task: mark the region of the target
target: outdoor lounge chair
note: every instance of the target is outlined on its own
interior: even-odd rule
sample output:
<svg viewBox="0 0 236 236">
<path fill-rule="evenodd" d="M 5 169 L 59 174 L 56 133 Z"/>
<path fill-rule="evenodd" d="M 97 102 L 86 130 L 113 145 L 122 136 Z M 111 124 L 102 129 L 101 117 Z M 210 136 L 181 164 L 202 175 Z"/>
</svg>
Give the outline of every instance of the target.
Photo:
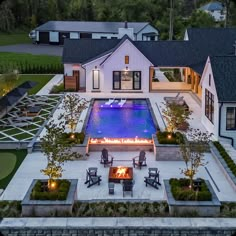
<svg viewBox="0 0 236 236">
<path fill-rule="evenodd" d="M 87 170 L 86 171 L 86 180 L 84 184 L 88 184 L 87 188 L 88 188 L 96 184 L 100 185 L 101 180 L 101 176 L 95 175 L 89 172 L 91 171 Z"/>
<path fill-rule="evenodd" d="M 126 102 L 126 99 L 121 99 L 121 101 L 117 104 L 122 107 Z"/>
<path fill-rule="evenodd" d="M 106 165 L 111 165 L 112 167 L 113 163 L 113 158 L 112 156 L 108 154 L 108 150 L 104 148 L 102 151 L 101 158 L 101 159 L 100 163 L 105 165 L 103 166 L 106 167 Z M 109 161 L 109 156 L 111 157 Z"/>
<path fill-rule="evenodd" d="M 171 100 L 175 100 L 178 99 L 178 98 L 180 94 L 181 93 L 176 93 L 178 94 L 174 97 L 164 97 L 164 99 L 166 102 Z"/>
<path fill-rule="evenodd" d="M 115 101 L 114 97 L 113 99 L 109 99 L 109 101 L 105 102 L 105 105 L 110 105 Z"/>
<path fill-rule="evenodd" d="M 123 197 L 124 197 L 126 192 L 130 192 L 132 197 L 133 197 L 133 192 L 134 180 L 123 180 L 122 186 L 123 192 Z"/>
<path fill-rule="evenodd" d="M 146 161 L 146 155 L 145 151 L 140 151 L 140 152 L 139 156 L 133 158 L 133 167 L 135 168 L 136 166 L 140 168 L 140 170 L 143 166 L 147 166 Z M 138 159 L 137 161 L 135 160 L 137 157 Z"/>
<path fill-rule="evenodd" d="M 148 184 L 149 185 L 157 189 L 158 189 L 158 185 L 162 185 L 161 184 L 159 181 L 159 173 L 158 168 L 151 168 L 147 169 L 149 170 L 148 174 L 150 175 L 148 177 L 144 177 L 144 181 L 146 184 L 146 188 Z"/>
</svg>

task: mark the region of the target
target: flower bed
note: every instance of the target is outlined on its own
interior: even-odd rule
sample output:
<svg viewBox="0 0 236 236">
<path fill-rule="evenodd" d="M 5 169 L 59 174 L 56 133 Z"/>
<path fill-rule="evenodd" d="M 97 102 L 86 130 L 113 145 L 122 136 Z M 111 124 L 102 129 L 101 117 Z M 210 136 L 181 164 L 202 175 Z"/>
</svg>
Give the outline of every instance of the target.
<svg viewBox="0 0 236 236">
<path fill-rule="evenodd" d="M 38 180 L 32 190 L 30 197 L 31 200 L 66 200 L 67 196 L 70 186 L 70 182 L 67 180 L 59 180 L 55 181 L 56 186 L 54 191 L 49 191 L 47 186 L 47 182 L 43 182 L 39 180 Z"/>
<path fill-rule="evenodd" d="M 180 179 L 170 179 L 170 181 L 171 191 L 175 200 L 186 201 L 208 201 L 212 200 L 212 197 L 210 192 L 204 180 L 202 178 L 201 181 L 201 187 L 199 191 L 194 191 L 194 190 L 189 188 L 190 183 L 189 179 L 186 179 L 182 178 Z"/>
<path fill-rule="evenodd" d="M 78 132 L 74 133 L 64 133 L 62 139 L 63 137 L 63 141 L 65 141 L 69 143 L 78 144 L 83 144 L 85 138 L 85 134 L 82 132 L 78 133 Z"/>
<path fill-rule="evenodd" d="M 184 138 L 182 134 L 180 132 L 172 133 L 166 131 L 162 132 L 158 131 L 157 134 L 157 138 L 159 143 L 162 144 L 174 144 L 176 145 L 184 142 Z"/>
<path fill-rule="evenodd" d="M 214 143 L 213 141 L 214 146 L 216 147 L 219 152 L 221 156 L 225 161 L 227 165 L 234 175 L 236 176 L 236 165 L 229 155 L 224 148 L 219 142 L 215 141 Z"/>
</svg>

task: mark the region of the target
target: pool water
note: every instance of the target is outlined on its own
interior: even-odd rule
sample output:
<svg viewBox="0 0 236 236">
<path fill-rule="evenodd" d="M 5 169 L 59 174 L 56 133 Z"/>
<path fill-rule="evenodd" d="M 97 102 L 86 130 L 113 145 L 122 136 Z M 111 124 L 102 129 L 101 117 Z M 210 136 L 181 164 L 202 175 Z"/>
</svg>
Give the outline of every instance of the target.
<svg viewBox="0 0 236 236">
<path fill-rule="evenodd" d="M 86 133 L 92 138 L 152 138 L 152 134 L 156 133 L 156 129 L 150 112 L 148 106 L 147 102 L 144 98 L 143 100 L 127 100 L 125 104 L 121 108 L 118 104 L 119 100 L 116 101 L 110 105 L 104 105 L 109 100 L 95 100 L 90 115 L 86 129 Z"/>
</svg>

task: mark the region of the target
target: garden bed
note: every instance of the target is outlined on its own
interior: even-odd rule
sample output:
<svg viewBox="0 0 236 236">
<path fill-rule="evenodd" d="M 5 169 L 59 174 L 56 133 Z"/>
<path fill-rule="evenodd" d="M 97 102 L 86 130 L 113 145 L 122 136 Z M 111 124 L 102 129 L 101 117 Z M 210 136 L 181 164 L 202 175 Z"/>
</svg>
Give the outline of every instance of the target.
<svg viewBox="0 0 236 236">
<path fill-rule="evenodd" d="M 70 183 L 70 187 L 67 196 L 65 200 L 46 200 L 46 199 L 51 198 L 53 197 L 51 196 L 46 198 L 45 195 L 49 194 L 47 192 L 43 197 L 41 194 L 40 199 L 44 198 L 45 200 L 32 200 L 31 198 L 32 192 L 35 187 L 36 183 L 39 181 L 42 183 L 46 183 L 47 185 L 47 180 L 38 180 L 34 179 L 31 184 L 22 202 L 21 201 L 22 211 L 22 216 L 51 216 L 57 214 L 71 215 L 74 203 L 74 202 L 77 198 L 77 184 L 78 180 L 76 179 L 67 179 Z"/>
<path fill-rule="evenodd" d="M 182 216 L 180 215 L 202 216 L 219 216 L 220 212 L 221 203 L 219 201 L 213 189 L 208 180 L 205 180 L 205 183 L 211 195 L 211 200 L 206 200 L 206 201 L 203 199 L 209 199 L 209 195 L 208 191 L 202 191 L 205 193 L 200 194 L 201 196 L 197 198 L 199 200 L 176 200 L 174 196 L 175 195 L 176 197 L 176 190 L 172 194 L 172 189 L 169 180 L 164 180 L 165 192 L 169 208 L 170 215 L 175 215 Z M 191 199 L 196 198 L 196 194 L 192 194 L 191 193 L 192 197 L 188 196 L 188 191 L 184 193 L 183 194 L 183 190 L 182 193 L 178 193 L 179 197 L 178 199 Z M 205 189 L 204 186 L 203 189 Z"/>
</svg>

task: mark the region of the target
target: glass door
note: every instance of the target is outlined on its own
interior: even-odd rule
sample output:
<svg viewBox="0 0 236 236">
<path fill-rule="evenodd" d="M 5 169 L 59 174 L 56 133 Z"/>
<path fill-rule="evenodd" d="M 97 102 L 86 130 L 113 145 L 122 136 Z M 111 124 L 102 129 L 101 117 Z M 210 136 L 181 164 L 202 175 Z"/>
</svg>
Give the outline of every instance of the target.
<svg viewBox="0 0 236 236">
<path fill-rule="evenodd" d="M 113 71 L 113 89 L 116 90 L 120 90 L 121 88 L 121 75 L 120 71 Z"/>
<path fill-rule="evenodd" d="M 136 90 L 140 90 L 141 88 L 141 72 L 139 71 L 134 71 L 133 74 L 133 89 Z"/>
</svg>

